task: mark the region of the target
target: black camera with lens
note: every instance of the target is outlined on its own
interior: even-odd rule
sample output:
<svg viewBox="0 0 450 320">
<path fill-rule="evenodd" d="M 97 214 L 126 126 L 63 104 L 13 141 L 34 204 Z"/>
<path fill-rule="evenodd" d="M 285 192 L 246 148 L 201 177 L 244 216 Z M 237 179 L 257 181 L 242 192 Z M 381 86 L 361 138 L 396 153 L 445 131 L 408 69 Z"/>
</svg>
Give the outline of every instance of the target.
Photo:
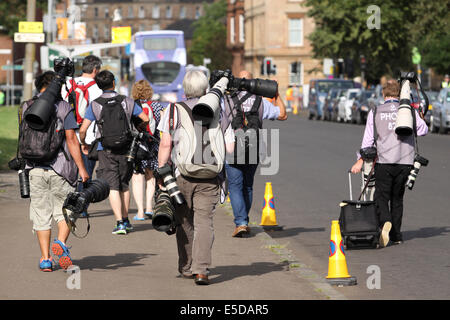
<svg viewBox="0 0 450 320">
<path fill-rule="evenodd" d="M 24 159 L 16 157 L 17 158 L 15 158 L 8 162 L 8 166 L 10 169 L 18 172 L 19 180 L 19 186 L 20 190 L 21 198 L 29 198 L 30 196 L 29 174 L 29 170 L 25 170 L 26 163 Z"/>
<path fill-rule="evenodd" d="M 229 80 L 227 88 L 228 91 L 246 91 L 256 95 L 258 95 L 269 98 L 273 98 L 277 95 L 278 91 L 278 84 L 275 80 L 257 79 L 259 78 L 253 79 L 237 78 L 233 76 L 230 70 L 214 70 L 210 77 L 210 86 L 213 87 L 221 78 L 225 77 Z"/>
<path fill-rule="evenodd" d="M 110 187 L 106 181 L 101 179 L 97 179 L 87 183 L 84 183 L 84 187 L 82 191 L 69 193 L 63 205 L 63 212 L 65 220 L 70 230 L 74 233 L 76 229 L 76 222 L 82 212 L 86 211 L 86 209 L 90 203 L 94 203 L 102 201 L 106 199 L 109 195 L 110 191 Z"/>
<path fill-rule="evenodd" d="M 54 106 L 57 101 L 62 99 L 61 94 L 61 89 L 62 85 L 65 81 L 67 76 L 73 76 L 74 70 L 74 63 L 68 58 L 59 58 L 54 60 L 54 67 L 56 74 L 56 76 L 46 89 L 32 105 L 27 111 L 23 119 L 28 123 L 29 127 L 35 130 L 42 130 L 47 127 L 47 125 L 51 116 L 54 111 Z"/>
<path fill-rule="evenodd" d="M 412 190 L 419 172 L 420 168 L 423 166 L 427 166 L 429 162 L 429 160 L 417 154 L 416 155 L 414 161 L 413 168 L 410 172 L 406 185 L 410 191 L 411 190 Z"/>
<path fill-rule="evenodd" d="M 161 190 L 167 192 L 171 198 L 175 200 L 175 202 L 179 205 L 183 204 L 185 201 L 185 199 L 183 195 L 179 189 L 175 179 L 173 176 L 172 171 L 173 171 L 171 166 L 167 164 L 162 167 L 158 168 L 155 173 L 155 177 L 158 179 L 162 179 L 162 180 L 164 184 L 165 190 Z"/>
<path fill-rule="evenodd" d="M 161 232 L 165 232 L 169 235 L 174 234 L 176 230 L 175 208 L 172 202 L 171 197 L 168 192 L 163 190 L 159 189 L 156 196 L 155 201 L 154 214 L 152 218 L 152 225 L 156 230 Z"/>
</svg>

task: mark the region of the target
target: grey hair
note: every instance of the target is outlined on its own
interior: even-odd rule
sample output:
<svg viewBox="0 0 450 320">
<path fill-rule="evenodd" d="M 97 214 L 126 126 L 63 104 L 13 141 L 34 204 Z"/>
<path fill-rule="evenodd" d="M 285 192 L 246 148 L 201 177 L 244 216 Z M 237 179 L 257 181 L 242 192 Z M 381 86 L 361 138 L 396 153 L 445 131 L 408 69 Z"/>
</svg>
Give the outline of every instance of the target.
<svg viewBox="0 0 450 320">
<path fill-rule="evenodd" d="M 208 80 L 206 76 L 203 72 L 196 70 L 192 70 L 187 72 L 183 80 L 183 87 L 186 97 L 189 98 L 201 97 L 205 94 L 208 87 Z"/>
</svg>

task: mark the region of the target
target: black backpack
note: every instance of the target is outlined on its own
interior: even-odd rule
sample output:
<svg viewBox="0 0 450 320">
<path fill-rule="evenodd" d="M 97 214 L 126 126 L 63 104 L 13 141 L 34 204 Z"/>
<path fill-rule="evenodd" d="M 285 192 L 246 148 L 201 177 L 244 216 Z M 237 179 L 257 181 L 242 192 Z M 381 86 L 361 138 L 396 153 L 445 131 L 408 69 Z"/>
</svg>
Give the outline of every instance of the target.
<svg viewBox="0 0 450 320">
<path fill-rule="evenodd" d="M 233 115 L 233 110 L 230 111 L 232 116 L 231 126 L 233 130 L 242 129 L 246 136 L 236 136 L 235 140 L 234 161 L 235 164 L 242 164 L 238 162 L 238 152 L 241 150 L 245 150 L 245 164 L 250 164 L 250 155 L 252 151 L 257 153 L 256 161 L 259 163 L 259 131 L 262 127 L 262 125 L 259 114 L 259 109 L 262 102 L 262 97 L 257 95 L 250 111 L 244 112 L 241 105 L 253 94 L 247 92 L 240 100 L 236 93 L 232 98 L 234 103 L 235 115 Z"/>
<path fill-rule="evenodd" d="M 130 125 L 122 105 L 123 100 L 127 97 L 119 95 L 111 98 L 104 98 L 100 97 L 94 100 L 102 106 L 102 109 L 99 120 L 97 122 L 101 136 L 100 141 L 105 149 L 108 149 L 116 153 L 125 153 L 130 145 L 132 140 Z"/>
<path fill-rule="evenodd" d="M 32 162 L 43 163 L 48 163 L 55 159 L 61 149 L 64 151 L 63 147 L 63 143 L 65 139 L 65 131 L 62 122 L 57 117 L 57 112 L 55 107 L 49 119 L 47 126 L 41 130 L 32 129 L 24 119 L 29 111 L 36 98 L 34 98 L 24 103 L 28 105 L 19 127 L 19 152 L 22 157 Z"/>
</svg>

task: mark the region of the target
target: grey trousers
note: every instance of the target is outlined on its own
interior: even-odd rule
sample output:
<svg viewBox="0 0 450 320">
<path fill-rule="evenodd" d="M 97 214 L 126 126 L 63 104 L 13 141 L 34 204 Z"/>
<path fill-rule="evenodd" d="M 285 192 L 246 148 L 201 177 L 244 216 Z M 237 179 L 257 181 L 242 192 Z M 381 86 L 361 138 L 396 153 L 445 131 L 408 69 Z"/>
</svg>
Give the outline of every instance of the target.
<svg viewBox="0 0 450 320">
<path fill-rule="evenodd" d="M 179 273 L 207 274 L 211 263 L 212 249 L 214 238 L 213 217 L 216 206 L 219 200 L 219 188 L 218 179 L 214 178 L 209 180 L 184 177 L 180 175 L 177 179 L 177 183 L 180 190 L 186 200 L 185 204 L 176 207 L 176 219 L 180 224 L 177 228 L 176 235 L 179 259 L 178 266 Z"/>
</svg>

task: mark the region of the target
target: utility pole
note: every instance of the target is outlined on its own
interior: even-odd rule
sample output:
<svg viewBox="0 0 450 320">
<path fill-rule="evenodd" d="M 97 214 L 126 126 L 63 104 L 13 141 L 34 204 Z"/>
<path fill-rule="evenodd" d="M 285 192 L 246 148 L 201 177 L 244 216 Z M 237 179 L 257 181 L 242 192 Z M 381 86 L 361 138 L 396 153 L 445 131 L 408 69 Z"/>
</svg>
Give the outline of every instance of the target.
<svg viewBox="0 0 450 320">
<path fill-rule="evenodd" d="M 27 43 L 25 49 L 25 54 L 24 77 L 24 81 L 23 88 L 24 86 L 23 96 L 23 100 L 28 100 L 32 98 L 33 80 L 33 63 L 35 59 L 35 43 Z M 36 7 L 36 0 L 27 0 L 27 21 L 35 21 Z"/>
</svg>

